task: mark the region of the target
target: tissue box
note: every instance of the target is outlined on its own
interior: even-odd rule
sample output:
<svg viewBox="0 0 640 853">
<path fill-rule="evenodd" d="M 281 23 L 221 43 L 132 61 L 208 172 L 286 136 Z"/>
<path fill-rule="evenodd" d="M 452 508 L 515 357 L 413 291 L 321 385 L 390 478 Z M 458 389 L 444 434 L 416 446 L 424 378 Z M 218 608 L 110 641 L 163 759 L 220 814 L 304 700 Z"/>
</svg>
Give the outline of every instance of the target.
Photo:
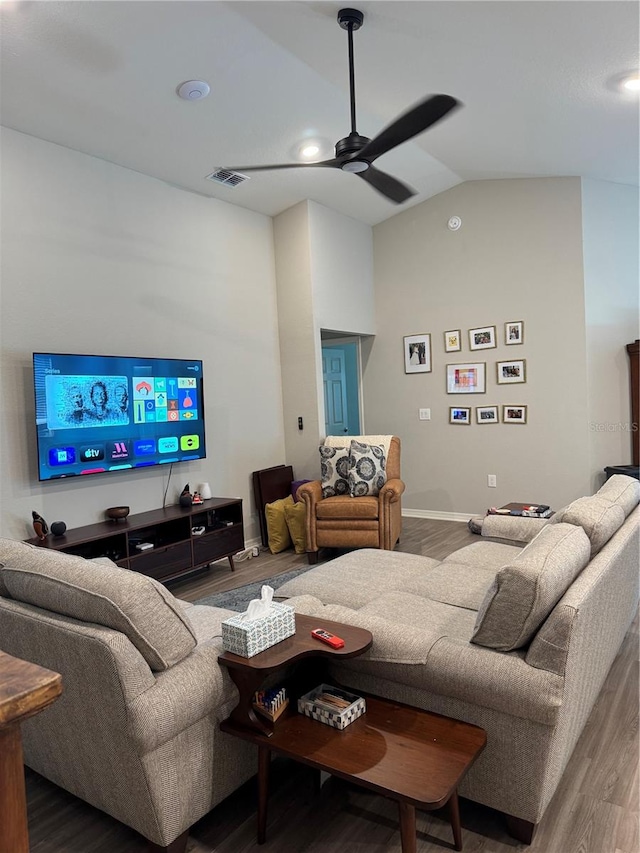
<svg viewBox="0 0 640 853">
<path fill-rule="evenodd" d="M 266 616 L 251 620 L 246 619 L 242 614 L 226 619 L 222 623 L 222 640 L 224 649 L 240 656 L 249 658 L 295 634 L 295 618 L 293 608 L 288 605 L 272 602 L 270 606 L 270 613 Z"/>
</svg>

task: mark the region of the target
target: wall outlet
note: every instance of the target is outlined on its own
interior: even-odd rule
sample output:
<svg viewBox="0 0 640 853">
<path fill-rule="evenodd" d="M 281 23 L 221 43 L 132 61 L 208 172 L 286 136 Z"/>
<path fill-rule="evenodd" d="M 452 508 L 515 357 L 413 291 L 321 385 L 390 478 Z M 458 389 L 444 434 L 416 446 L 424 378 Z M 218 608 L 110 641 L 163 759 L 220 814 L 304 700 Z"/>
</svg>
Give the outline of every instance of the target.
<svg viewBox="0 0 640 853">
<path fill-rule="evenodd" d="M 488 487 L 495 488 L 497 487 L 497 475 L 493 474 L 488 474 L 487 477 L 487 483 Z"/>
<path fill-rule="evenodd" d="M 419 419 L 422 420 L 430 420 L 431 418 L 431 413 L 430 408 L 420 408 L 419 411 Z"/>
</svg>

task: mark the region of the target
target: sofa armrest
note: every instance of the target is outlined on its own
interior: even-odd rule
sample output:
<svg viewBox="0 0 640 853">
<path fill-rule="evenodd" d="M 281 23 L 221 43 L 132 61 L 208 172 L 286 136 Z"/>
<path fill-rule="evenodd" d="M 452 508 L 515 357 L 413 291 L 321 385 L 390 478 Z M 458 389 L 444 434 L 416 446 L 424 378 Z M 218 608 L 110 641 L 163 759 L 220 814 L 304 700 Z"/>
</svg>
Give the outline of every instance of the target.
<svg viewBox="0 0 640 853">
<path fill-rule="evenodd" d="M 387 481 L 384 486 L 380 489 L 379 496 L 380 501 L 386 504 L 397 502 L 405 490 L 405 485 L 403 481 L 397 478 L 394 478 Z"/>
<path fill-rule="evenodd" d="M 186 658 L 166 671 L 158 674 L 154 684 L 126 705 L 129 727 L 141 755 L 147 754 L 172 739 L 207 715 L 212 714 L 220 720 L 228 716 L 237 699 L 237 691 L 225 669 L 224 673 L 217 660 L 222 651 L 221 640 L 203 642 Z"/>
<path fill-rule="evenodd" d="M 318 503 L 323 499 L 321 481 L 315 480 L 304 484 L 300 486 L 297 492 L 297 499 L 305 504 L 305 520 L 306 550 L 312 552 L 318 550 L 316 531 L 316 508 Z"/>
<path fill-rule="evenodd" d="M 549 519 L 545 519 L 502 515 L 486 515 L 482 521 L 481 536 L 493 538 L 491 539 L 509 540 L 510 542 L 527 543 L 531 542 L 543 528 L 549 524 Z"/>
</svg>

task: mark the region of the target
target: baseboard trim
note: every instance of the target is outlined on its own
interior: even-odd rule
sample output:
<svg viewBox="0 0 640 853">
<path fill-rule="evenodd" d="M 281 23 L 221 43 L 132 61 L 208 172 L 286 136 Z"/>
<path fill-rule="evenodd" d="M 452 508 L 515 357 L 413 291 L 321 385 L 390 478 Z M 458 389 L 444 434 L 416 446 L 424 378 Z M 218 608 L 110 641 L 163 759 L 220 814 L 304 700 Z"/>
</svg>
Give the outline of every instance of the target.
<svg viewBox="0 0 640 853">
<path fill-rule="evenodd" d="M 402 517 L 409 517 L 460 522 L 467 523 L 474 513 L 461 513 L 403 508 L 402 513 Z"/>
</svg>

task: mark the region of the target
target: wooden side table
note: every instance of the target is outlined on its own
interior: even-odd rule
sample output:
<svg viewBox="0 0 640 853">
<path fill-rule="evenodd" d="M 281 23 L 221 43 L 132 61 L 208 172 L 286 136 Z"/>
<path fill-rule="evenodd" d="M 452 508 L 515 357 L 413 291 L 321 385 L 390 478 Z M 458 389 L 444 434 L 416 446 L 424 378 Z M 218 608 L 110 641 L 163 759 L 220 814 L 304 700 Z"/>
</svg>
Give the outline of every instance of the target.
<svg viewBox="0 0 640 853">
<path fill-rule="evenodd" d="M 62 680 L 59 674 L 34 664 L 18 659 L 0 651 L 0 853 L 29 853 L 25 784 L 21 732 L 20 726 L 25 719 L 40 712 L 59 697 L 62 691 Z"/>
<path fill-rule="evenodd" d="M 229 718 L 221 723 L 220 729 L 258 746 L 258 844 L 266 840 L 268 781 L 271 753 L 282 755 L 392 799 L 398 803 L 402 853 L 416 853 L 416 807 L 428 811 L 447 807 L 457 851 L 463 849 L 457 790 L 460 782 L 486 745 L 486 732 L 477 726 L 381 698 L 366 696 L 367 712 L 341 731 L 293 711 L 292 706 L 270 727 L 257 718 L 251 708 L 251 699 L 267 675 L 298 660 L 315 655 L 354 657 L 371 646 L 370 632 L 347 625 L 296 615 L 296 635 L 250 659 L 226 653 L 218 658 L 227 667 L 240 692 L 239 704 Z M 344 649 L 334 650 L 311 638 L 310 630 L 320 626 L 346 640 Z"/>
</svg>

